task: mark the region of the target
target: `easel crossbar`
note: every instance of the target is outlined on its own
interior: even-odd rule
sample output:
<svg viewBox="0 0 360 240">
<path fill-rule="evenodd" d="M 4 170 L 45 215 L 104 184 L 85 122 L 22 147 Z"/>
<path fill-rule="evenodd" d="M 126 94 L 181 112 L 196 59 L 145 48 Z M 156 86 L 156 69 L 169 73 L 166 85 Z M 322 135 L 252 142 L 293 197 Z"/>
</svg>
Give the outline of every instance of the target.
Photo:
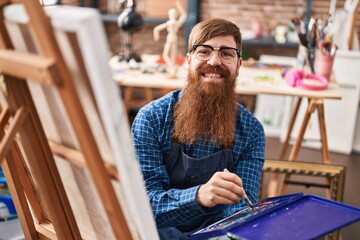
<svg viewBox="0 0 360 240">
<path fill-rule="evenodd" d="M 27 113 L 24 107 L 20 107 L 16 112 L 14 116 L 14 117 L 10 123 L 8 128 L 4 135 L 4 137 L 1 142 L 0 147 L 0 164 L 1 164 L 11 147 L 16 134 L 21 126 L 26 117 Z"/>
<path fill-rule="evenodd" d="M 70 163 L 80 167 L 86 167 L 86 161 L 84 155 L 79 151 L 75 149 L 62 145 L 49 141 L 49 145 L 51 150 L 52 150 L 53 154 L 57 156 L 70 162 Z M 106 170 L 111 177 L 113 179 L 119 181 L 119 176 L 115 165 L 113 164 L 108 163 L 104 163 Z"/>
<path fill-rule="evenodd" d="M 1 69 L 0 69 L 3 73 L 17 77 L 21 79 L 29 79 L 38 81 L 43 84 L 54 85 L 54 81 L 59 85 L 60 81 L 57 76 L 55 66 L 55 60 L 51 58 L 48 58 L 30 53 L 19 52 L 12 50 L 0 50 L 0 63 Z M 21 69 L 21 71 L 18 70 Z"/>
</svg>

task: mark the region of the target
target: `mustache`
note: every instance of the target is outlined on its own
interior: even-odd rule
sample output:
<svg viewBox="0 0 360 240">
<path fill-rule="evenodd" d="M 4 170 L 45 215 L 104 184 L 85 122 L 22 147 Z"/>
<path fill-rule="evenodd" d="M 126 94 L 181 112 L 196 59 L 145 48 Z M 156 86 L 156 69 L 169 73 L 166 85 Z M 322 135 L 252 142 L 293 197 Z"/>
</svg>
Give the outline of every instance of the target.
<svg viewBox="0 0 360 240">
<path fill-rule="evenodd" d="M 199 68 L 198 73 L 199 74 L 201 75 L 211 73 L 222 75 L 221 76 L 224 78 L 229 78 L 231 74 L 230 73 L 226 68 L 221 65 L 216 66 L 212 66 L 207 64 L 204 64 Z"/>
</svg>

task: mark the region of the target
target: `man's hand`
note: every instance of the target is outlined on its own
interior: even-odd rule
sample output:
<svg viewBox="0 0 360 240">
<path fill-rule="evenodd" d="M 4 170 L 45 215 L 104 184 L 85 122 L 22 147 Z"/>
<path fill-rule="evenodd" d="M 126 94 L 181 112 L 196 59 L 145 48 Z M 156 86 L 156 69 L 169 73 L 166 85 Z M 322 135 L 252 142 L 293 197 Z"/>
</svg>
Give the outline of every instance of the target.
<svg viewBox="0 0 360 240">
<path fill-rule="evenodd" d="M 228 172 L 216 172 L 206 184 L 202 185 L 199 189 L 197 193 L 197 201 L 201 206 L 208 207 L 213 207 L 219 204 L 229 204 L 227 205 L 233 204 L 239 202 L 241 198 L 245 196 L 245 192 L 243 188 L 242 180 L 236 174 Z"/>
</svg>

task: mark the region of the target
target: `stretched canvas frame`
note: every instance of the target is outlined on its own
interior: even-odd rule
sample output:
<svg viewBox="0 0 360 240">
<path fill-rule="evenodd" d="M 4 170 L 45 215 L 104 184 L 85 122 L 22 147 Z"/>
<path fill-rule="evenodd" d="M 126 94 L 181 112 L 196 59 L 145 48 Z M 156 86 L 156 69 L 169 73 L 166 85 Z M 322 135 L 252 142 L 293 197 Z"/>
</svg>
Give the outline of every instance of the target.
<svg viewBox="0 0 360 240">
<path fill-rule="evenodd" d="M 45 7 L 46 14 L 50 17 L 54 31 L 62 53 L 73 77 L 80 98 L 81 104 L 85 112 L 103 160 L 113 180 L 113 184 L 119 200 L 135 239 L 158 239 L 154 221 L 146 194 L 141 173 L 133 149 L 126 113 L 124 109 L 119 90 L 112 78 L 108 63 L 108 48 L 101 20 L 100 14 L 94 9 L 80 8 L 67 6 Z M 104 212 L 108 206 L 102 206 L 93 183 L 86 168 L 86 161 L 78 161 L 81 157 L 71 160 L 71 156 L 81 156 L 79 145 L 65 110 L 54 87 L 41 85 L 31 82 L 29 86 L 44 129 L 53 151 L 56 156 L 56 163 L 71 204 L 73 211 L 78 211 L 75 215 L 82 237 L 92 239 L 110 239 L 114 238 Z M 17 50 L 35 53 L 41 51 L 38 42 L 29 40 L 34 34 L 31 29 L 26 28 L 29 20 L 22 5 L 13 4 L 4 9 L 4 14 L 7 21 L 6 26 Z M 71 164 L 61 159 L 70 158 Z"/>
</svg>

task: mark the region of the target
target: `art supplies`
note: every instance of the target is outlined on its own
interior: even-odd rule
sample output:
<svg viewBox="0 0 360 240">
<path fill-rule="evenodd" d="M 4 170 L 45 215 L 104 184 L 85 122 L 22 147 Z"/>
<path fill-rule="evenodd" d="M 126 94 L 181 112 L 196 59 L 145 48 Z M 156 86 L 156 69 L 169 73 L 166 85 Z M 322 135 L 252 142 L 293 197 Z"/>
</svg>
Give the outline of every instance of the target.
<svg viewBox="0 0 360 240">
<path fill-rule="evenodd" d="M 247 205 L 254 211 L 255 211 L 255 209 L 252 203 L 249 198 L 248 198 L 246 194 L 245 194 L 244 198 L 243 198 Z M 224 172 L 228 172 L 230 171 L 226 168 L 225 167 Z"/>
<path fill-rule="evenodd" d="M 316 56 L 321 54 L 326 55 L 333 59 L 337 50 L 337 46 L 333 42 L 334 38 L 332 28 L 332 16 L 330 13 L 325 20 L 318 19 L 311 17 L 306 23 L 302 17 L 296 18 L 291 19 L 295 29 L 298 34 L 301 52 L 303 52 L 306 64 L 310 69 L 312 73 L 318 73 L 315 66 Z M 320 74 L 329 79 L 329 71 L 331 74 L 331 69 L 324 75 Z"/>
<path fill-rule="evenodd" d="M 233 239 L 265 239 L 269 240 L 276 239 L 315 239 L 330 233 L 350 224 L 360 220 L 360 208 L 354 207 L 341 203 L 311 195 L 305 195 L 302 193 L 298 193 L 265 199 L 254 204 L 255 212 L 248 207 L 230 216 L 192 234 L 190 239 L 195 240 L 206 239 L 214 237 L 227 236 Z"/>
</svg>

